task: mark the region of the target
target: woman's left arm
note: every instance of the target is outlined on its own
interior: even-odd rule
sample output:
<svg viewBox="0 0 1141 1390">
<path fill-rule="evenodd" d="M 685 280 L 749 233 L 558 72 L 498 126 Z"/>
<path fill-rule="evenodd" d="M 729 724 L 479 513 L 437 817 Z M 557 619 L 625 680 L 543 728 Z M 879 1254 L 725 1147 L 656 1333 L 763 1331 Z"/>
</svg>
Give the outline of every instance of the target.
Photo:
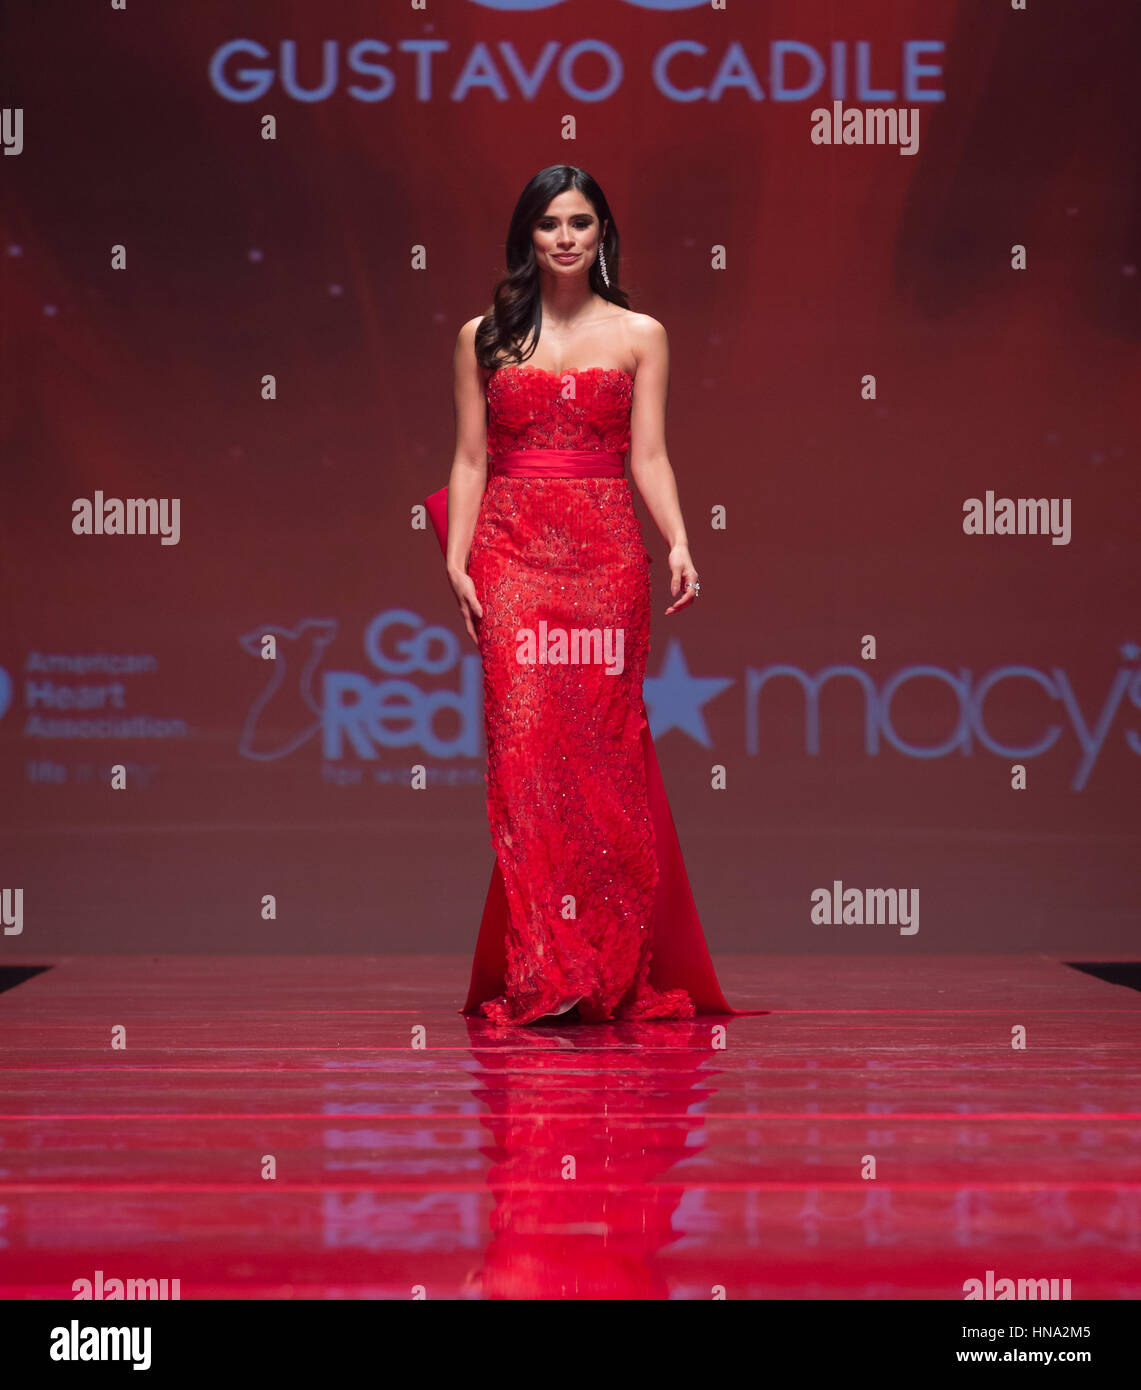
<svg viewBox="0 0 1141 1390">
<path fill-rule="evenodd" d="M 689 550 L 674 471 L 669 460 L 665 437 L 665 420 L 669 381 L 669 347 L 666 331 L 658 321 L 641 314 L 636 325 L 632 325 L 637 365 L 631 420 L 630 474 L 669 549 L 668 562 L 671 574 L 671 594 L 676 601 L 665 612 L 671 614 L 694 602 L 695 586 L 698 578 Z"/>
</svg>

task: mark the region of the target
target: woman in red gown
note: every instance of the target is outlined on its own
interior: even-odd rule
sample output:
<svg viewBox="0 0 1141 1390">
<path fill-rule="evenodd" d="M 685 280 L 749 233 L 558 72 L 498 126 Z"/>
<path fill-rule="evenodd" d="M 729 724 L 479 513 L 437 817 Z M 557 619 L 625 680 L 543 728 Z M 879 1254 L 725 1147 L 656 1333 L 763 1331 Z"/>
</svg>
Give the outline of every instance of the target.
<svg viewBox="0 0 1141 1390">
<path fill-rule="evenodd" d="M 623 459 L 669 549 L 673 615 L 692 605 L 700 592 L 663 437 L 669 350 L 662 325 L 630 310 L 618 284 L 619 238 L 603 192 L 585 171 L 561 164 L 540 171 L 522 191 L 506 241 L 508 274 L 496 289 L 493 311 L 463 325 L 455 351 L 456 451 L 446 495 L 446 530 L 441 493 L 434 500 L 451 584 L 484 668 L 489 826 L 496 855 L 465 1011 L 511 1026 L 565 1013 L 588 1021 L 693 1017 L 696 1012 L 728 1013 L 705 946 L 650 738 L 642 695 L 650 628 L 650 561 L 635 514 Z"/>
</svg>

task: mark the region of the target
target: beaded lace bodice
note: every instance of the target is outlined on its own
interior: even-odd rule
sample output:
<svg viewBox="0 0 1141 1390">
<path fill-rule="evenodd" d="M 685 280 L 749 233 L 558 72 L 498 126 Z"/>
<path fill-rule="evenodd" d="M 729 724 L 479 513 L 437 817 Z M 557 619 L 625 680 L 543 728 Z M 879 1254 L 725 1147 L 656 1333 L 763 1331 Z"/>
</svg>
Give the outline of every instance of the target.
<svg viewBox="0 0 1141 1390">
<path fill-rule="evenodd" d="M 634 379 L 621 369 L 595 367 L 558 373 L 526 364 L 504 366 L 493 373 L 487 384 L 487 445 L 489 459 L 517 450 L 548 449 L 602 450 L 625 454 L 630 446 L 630 418 Z"/>
</svg>

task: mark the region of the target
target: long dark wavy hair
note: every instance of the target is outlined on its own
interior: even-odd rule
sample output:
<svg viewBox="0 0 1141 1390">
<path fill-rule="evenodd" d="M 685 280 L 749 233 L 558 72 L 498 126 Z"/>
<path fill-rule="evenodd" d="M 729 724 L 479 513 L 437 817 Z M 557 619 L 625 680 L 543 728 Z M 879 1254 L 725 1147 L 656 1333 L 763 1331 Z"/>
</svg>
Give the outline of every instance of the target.
<svg viewBox="0 0 1141 1390">
<path fill-rule="evenodd" d="M 606 232 L 601 240 L 610 286 L 603 281 L 596 256 L 588 272 L 591 289 L 602 298 L 628 309 L 628 295 L 619 287 L 620 239 L 610 207 L 598 183 L 588 172 L 575 166 L 562 164 L 545 167 L 533 176 L 520 195 L 511 218 L 506 243 L 507 274 L 495 287 L 492 309 L 479 324 L 475 337 L 475 352 L 480 365 L 490 371 L 511 363 L 521 363 L 533 354 L 538 344 L 542 321 L 540 277 L 532 243 L 534 222 L 543 216 L 552 199 L 573 188 L 589 201 Z M 530 345 L 523 349 L 530 336 Z"/>
</svg>

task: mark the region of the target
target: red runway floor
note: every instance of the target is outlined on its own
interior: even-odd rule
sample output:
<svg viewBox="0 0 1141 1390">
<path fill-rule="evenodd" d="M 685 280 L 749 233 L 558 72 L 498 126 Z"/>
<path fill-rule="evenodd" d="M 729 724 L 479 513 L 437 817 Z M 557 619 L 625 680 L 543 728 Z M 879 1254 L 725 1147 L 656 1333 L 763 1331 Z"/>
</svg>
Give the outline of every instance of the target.
<svg viewBox="0 0 1141 1390">
<path fill-rule="evenodd" d="M 525 1298 L 776 1298 L 962 1299 L 965 1279 L 1069 1279 L 1072 1299 L 1141 1297 L 1141 994 L 1040 957 L 720 957 L 720 979 L 734 1005 L 772 1010 L 765 1017 L 603 1026 L 561 1022 L 508 1031 L 458 1016 L 470 962 L 457 957 L 312 958 L 74 957 L 0 995 L 0 1297 L 71 1297 L 75 1279 L 179 1279 L 181 1297 L 334 1297 Z M 1026 1028 L 1025 1050 L 1010 1045 L 1016 1027 Z"/>
</svg>

